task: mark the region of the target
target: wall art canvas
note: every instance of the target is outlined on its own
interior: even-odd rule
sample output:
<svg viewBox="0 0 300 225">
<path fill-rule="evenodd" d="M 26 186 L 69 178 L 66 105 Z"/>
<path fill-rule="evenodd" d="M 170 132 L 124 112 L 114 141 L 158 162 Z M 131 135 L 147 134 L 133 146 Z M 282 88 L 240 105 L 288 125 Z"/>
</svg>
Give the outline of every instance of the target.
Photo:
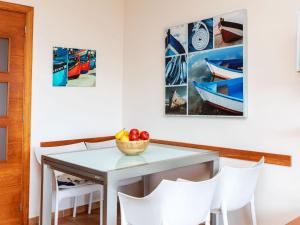
<svg viewBox="0 0 300 225">
<path fill-rule="evenodd" d="M 228 13 L 190 23 L 169 28 L 165 33 L 165 103 L 165 114 L 170 115 L 207 116 L 218 116 L 241 117 L 246 115 L 246 76 L 245 50 L 246 36 L 245 28 L 246 22 L 246 10 L 240 10 Z"/>
<path fill-rule="evenodd" d="M 55 87 L 96 87 L 96 50 L 71 48 L 55 47 L 53 49 L 53 74 L 52 85 Z"/>
<path fill-rule="evenodd" d="M 300 72 L 300 12 L 298 12 L 297 19 L 297 71 Z"/>
</svg>

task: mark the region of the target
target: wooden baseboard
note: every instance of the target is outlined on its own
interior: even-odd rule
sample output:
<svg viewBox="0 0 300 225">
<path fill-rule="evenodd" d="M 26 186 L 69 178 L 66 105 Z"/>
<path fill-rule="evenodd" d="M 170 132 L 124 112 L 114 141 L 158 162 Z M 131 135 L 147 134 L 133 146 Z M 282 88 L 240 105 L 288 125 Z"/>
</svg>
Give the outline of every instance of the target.
<svg viewBox="0 0 300 225">
<path fill-rule="evenodd" d="M 285 225 L 300 225 L 300 217 L 296 218 L 296 219 L 292 221 Z"/>
<path fill-rule="evenodd" d="M 73 208 L 68 208 L 70 209 L 67 209 L 59 211 L 59 218 L 68 217 L 73 215 Z M 83 213 L 87 213 L 88 211 L 88 205 L 77 206 L 77 214 Z M 29 219 L 29 225 L 39 225 L 39 215 L 38 217 L 34 217 Z M 96 202 L 92 204 L 92 209 L 99 209 L 99 202 Z M 54 213 L 52 213 L 52 220 L 54 220 Z"/>
<path fill-rule="evenodd" d="M 66 145 L 79 143 L 82 142 L 102 142 L 112 140 L 116 139 L 115 138 L 114 136 L 103 136 L 105 137 L 88 138 L 77 139 L 67 140 L 52 141 L 46 142 L 42 142 L 40 143 L 40 147 L 50 147 Z"/>
<path fill-rule="evenodd" d="M 153 139 L 151 139 L 150 142 L 159 144 L 175 146 L 192 148 L 202 150 L 208 150 L 215 151 L 219 152 L 220 157 L 223 157 L 237 159 L 252 161 L 258 161 L 263 157 L 265 158 L 265 162 L 269 164 L 291 167 L 292 163 L 292 156 L 288 155 L 269 153 L 262 151 L 253 151 L 238 149 L 222 147 L 197 144 L 181 142 L 165 140 Z"/>
<path fill-rule="evenodd" d="M 220 156 L 223 157 L 237 159 L 252 161 L 259 161 L 261 157 L 265 157 L 265 162 L 269 164 L 291 167 L 292 165 L 292 158 L 290 155 L 278 154 L 270 153 L 262 151 L 247 150 L 230 148 L 226 147 L 213 146 L 197 144 L 174 141 L 155 139 L 151 139 L 150 142 L 153 143 L 168 145 L 175 146 L 192 148 L 202 150 L 208 150 L 215 151 L 219 152 Z M 41 142 L 40 145 L 42 147 L 49 147 L 58 146 L 77 143 L 82 142 L 99 142 L 112 140 L 116 138 L 113 136 L 103 136 L 105 137 L 87 138 L 68 140 L 61 140 L 57 141 Z"/>
</svg>

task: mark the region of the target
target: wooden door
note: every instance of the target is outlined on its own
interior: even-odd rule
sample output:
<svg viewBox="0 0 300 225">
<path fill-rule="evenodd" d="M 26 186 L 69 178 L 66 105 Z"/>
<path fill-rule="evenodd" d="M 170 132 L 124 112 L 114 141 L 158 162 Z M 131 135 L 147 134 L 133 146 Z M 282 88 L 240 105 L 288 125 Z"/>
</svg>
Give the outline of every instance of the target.
<svg viewBox="0 0 300 225">
<path fill-rule="evenodd" d="M 26 14 L 22 13 L 9 11 L 0 9 L 0 225 L 18 225 L 23 224 L 23 199 L 24 195 L 23 186 L 24 179 L 23 168 L 23 141 L 24 127 L 23 123 L 24 97 L 24 58 Z"/>
</svg>

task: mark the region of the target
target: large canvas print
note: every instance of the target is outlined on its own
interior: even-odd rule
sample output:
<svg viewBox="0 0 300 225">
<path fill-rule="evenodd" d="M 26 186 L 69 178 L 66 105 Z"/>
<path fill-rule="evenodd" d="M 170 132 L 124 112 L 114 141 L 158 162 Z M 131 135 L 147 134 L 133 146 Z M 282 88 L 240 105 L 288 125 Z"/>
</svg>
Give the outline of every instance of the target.
<svg viewBox="0 0 300 225">
<path fill-rule="evenodd" d="M 166 49 L 165 62 L 166 66 L 165 75 L 165 115 L 186 115 L 195 116 L 199 115 L 214 116 L 225 116 L 236 117 L 245 116 L 245 109 L 246 77 L 245 58 L 245 32 L 246 10 L 240 10 L 229 13 L 202 20 L 184 25 L 176 26 L 181 29 L 181 32 L 171 32 L 173 28 L 167 29 L 166 34 Z M 171 43 L 170 39 L 176 40 Z M 175 47 L 181 45 L 181 48 Z"/>
<path fill-rule="evenodd" d="M 73 48 L 53 47 L 53 76 L 52 83 L 54 87 L 96 87 L 96 50 L 80 49 Z"/>
</svg>

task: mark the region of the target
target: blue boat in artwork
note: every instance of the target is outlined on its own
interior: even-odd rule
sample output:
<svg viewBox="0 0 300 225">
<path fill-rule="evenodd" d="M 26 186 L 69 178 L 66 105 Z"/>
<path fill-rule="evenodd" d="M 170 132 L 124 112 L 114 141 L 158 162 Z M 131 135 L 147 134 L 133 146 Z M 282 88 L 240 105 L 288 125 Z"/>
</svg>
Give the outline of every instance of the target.
<svg viewBox="0 0 300 225">
<path fill-rule="evenodd" d="M 209 82 L 199 83 L 193 80 L 193 84 L 197 90 L 201 97 L 203 101 L 207 102 L 214 106 L 233 113 L 238 114 L 243 114 L 243 78 L 236 78 L 234 79 L 224 80 L 213 82 Z"/>
<path fill-rule="evenodd" d="M 238 59 L 218 60 L 210 60 L 206 58 L 205 60 L 212 74 L 216 77 L 223 79 L 231 79 L 241 77 L 243 76 L 243 59 Z"/>
<path fill-rule="evenodd" d="M 166 85 L 178 85 L 183 84 L 187 82 L 187 68 L 186 57 L 183 55 L 175 57 L 174 57 L 167 59 L 166 66 L 165 77 L 166 75 Z"/>
<path fill-rule="evenodd" d="M 53 86 L 66 86 L 68 79 L 67 67 L 67 63 L 66 62 L 54 59 L 53 62 Z"/>
<path fill-rule="evenodd" d="M 184 54 L 185 52 L 185 50 L 182 44 L 171 34 L 171 30 L 169 28 L 167 31 L 167 35 L 165 40 L 166 52 L 166 56 L 171 56 L 175 55 Z"/>
<path fill-rule="evenodd" d="M 96 67 L 96 51 L 91 51 L 90 54 L 90 70 L 97 68 Z"/>
<path fill-rule="evenodd" d="M 68 81 L 68 73 L 67 64 L 68 58 L 67 60 L 68 54 L 68 50 L 64 48 L 54 48 L 53 53 L 54 54 L 53 61 L 53 86 L 66 86 Z"/>
</svg>

